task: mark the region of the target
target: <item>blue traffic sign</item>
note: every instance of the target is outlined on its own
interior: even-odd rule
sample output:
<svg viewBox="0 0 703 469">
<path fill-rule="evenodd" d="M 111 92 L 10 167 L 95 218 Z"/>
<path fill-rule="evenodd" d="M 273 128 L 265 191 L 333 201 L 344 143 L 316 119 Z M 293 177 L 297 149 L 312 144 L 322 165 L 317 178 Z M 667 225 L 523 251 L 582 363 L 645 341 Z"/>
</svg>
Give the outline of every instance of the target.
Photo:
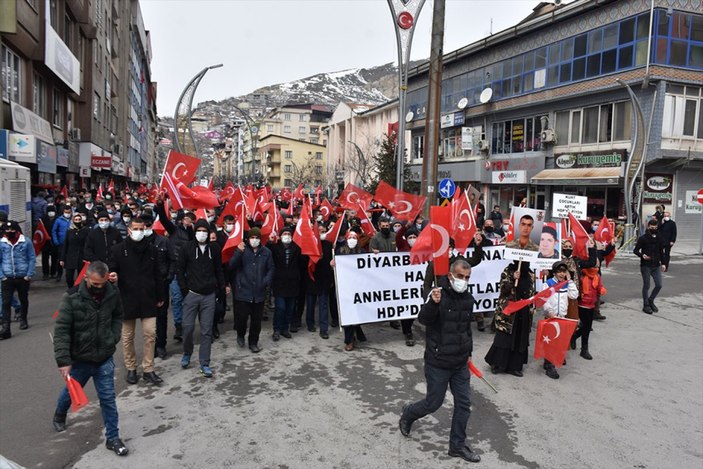
<svg viewBox="0 0 703 469">
<path fill-rule="evenodd" d="M 456 190 L 456 185 L 453 180 L 449 178 L 445 178 L 440 182 L 438 191 L 441 197 L 446 198 L 451 198 L 454 194 Z"/>
</svg>

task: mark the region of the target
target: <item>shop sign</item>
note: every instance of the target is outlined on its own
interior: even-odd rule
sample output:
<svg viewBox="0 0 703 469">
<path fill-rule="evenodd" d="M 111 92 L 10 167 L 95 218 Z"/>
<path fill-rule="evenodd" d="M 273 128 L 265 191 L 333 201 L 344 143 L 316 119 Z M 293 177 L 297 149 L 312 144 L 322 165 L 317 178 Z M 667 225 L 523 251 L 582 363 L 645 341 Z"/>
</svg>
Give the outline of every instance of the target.
<svg viewBox="0 0 703 469">
<path fill-rule="evenodd" d="M 643 193 L 643 203 L 648 204 L 671 204 L 673 200 L 673 174 L 645 173 L 645 187 Z"/>
<path fill-rule="evenodd" d="M 57 159 L 57 150 L 55 146 L 47 144 L 41 141 L 37 141 L 37 168 L 39 172 L 54 174 L 56 173 Z"/>
<path fill-rule="evenodd" d="M 80 94 L 80 64 L 78 59 L 73 55 L 71 51 L 52 27 L 48 20 L 45 29 L 45 63 L 56 75 L 59 78 L 77 94 Z"/>
<path fill-rule="evenodd" d="M 570 153 L 555 155 L 555 165 L 559 168 L 565 169 L 572 168 L 589 168 L 612 167 L 619 167 L 625 159 L 625 150 L 615 150 L 611 153 L 591 152 Z"/>
<path fill-rule="evenodd" d="M 112 160 L 111 156 L 107 155 L 107 156 L 91 154 L 91 160 L 90 164 L 91 168 L 100 169 L 112 169 Z"/>
<path fill-rule="evenodd" d="M 473 160 L 454 163 L 440 163 L 438 166 L 437 176 L 438 180 L 447 178 L 459 182 L 464 182 L 479 181 L 481 178 L 480 168 L 483 166 L 480 160 Z M 422 165 L 409 165 L 410 176 L 410 180 L 415 181 L 422 181 Z"/>
<path fill-rule="evenodd" d="M 698 191 L 694 190 L 687 191 L 685 193 L 685 203 L 684 210 L 686 214 L 699 214 L 703 212 L 703 205 L 698 202 L 697 195 Z"/>
<path fill-rule="evenodd" d="M 92 173 L 91 168 L 89 167 L 80 167 L 79 172 L 79 176 L 83 178 L 90 178 Z"/>
<path fill-rule="evenodd" d="M 36 140 L 34 136 L 14 133 L 10 133 L 8 145 L 8 155 L 10 160 L 18 162 L 31 163 L 36 163 Z"/>
<path fill-rule="evenodd" d="M 524 184 L 526 181 L 526 170 L 519 170 L 517 171 L 492 171 L 492 183 L 497 184 Z"/>
<path fill-rule="evenodd" d="M 50 123 L 30 110 L 12 101 L 11 108 L 13 127 L 15 131 L 23 134 L 32 135 L 50 144 L 54 144 L 52 129 Z"/>
<path fill-rule="evenodd" d="M 440 116 L 440 128 L 444 129 L 445 128 L 453 127 L 463 125 L 465 122 L 464 112 L 454 112 L 456 113 L 447 114 Z"/>
<path fill-rule="evenodd" d="M 461 140 L 461 150 L 473 150 L 473 133 L 471 127 L 462 127 Z"/>
</svg>

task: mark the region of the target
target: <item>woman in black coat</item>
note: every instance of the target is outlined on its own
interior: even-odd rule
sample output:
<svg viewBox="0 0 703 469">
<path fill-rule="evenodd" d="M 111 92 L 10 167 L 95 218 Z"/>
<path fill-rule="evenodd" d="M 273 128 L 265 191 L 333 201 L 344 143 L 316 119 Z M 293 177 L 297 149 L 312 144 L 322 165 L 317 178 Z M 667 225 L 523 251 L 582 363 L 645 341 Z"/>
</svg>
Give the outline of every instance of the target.
<svg viewBox="0 0 703 469">
<path fill-rule="evenodd" d="M 59 255 L 60 264 L 65 270 L 66 274 L 65 278 L 68 288 L 72 288 L 75 281 L 76 275 L 83 268 L 83 258 L 85 241 L 90 230 L 83 220 L 80 213 L 75 213 L 72 218 L 72 222 L 66 233 L 65 241 L 61 247 L 61 251 Z"/>
<path fill-rule="evenodd" d="M 306 320 L 308 331 L 315 332 L 315 305 L 319 299 L 319 318 L 320 336 L 324 339 L 328 339 L 329 294 L 333 281 L 333 271 L 330 263 L 332 259 L 332 244 L 324 239 L 322 242 L 322 256 L 315 265 L 312 279 L 306 272 L 305 279 L 307 296 L 306 299 Z M 323 225 L 318 225 L 318 229 L 321 237 L 326 233 L 326 227 Z M 303 256 L 303 261 L 304 265 L 308 265 L 308 256 Z"/>
</svg>

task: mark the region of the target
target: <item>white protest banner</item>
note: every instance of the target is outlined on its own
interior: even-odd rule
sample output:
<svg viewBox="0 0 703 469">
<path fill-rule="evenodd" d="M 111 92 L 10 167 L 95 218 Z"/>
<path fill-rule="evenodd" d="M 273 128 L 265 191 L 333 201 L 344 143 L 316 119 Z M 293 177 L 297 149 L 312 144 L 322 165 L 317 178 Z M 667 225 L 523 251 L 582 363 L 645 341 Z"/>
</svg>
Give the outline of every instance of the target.
<svg viewBox="0 0 703 469">
<path fill-rule="evenodd" d="M 422 287 L 427 263 L 411 265 L 409 253 L 381 253 L 379 254 L 342 255 L 335 257 L 337 294 L 341 325 L 348 325 L 416 318 L 425 299 L 422 295 Z M 469 290 L 475 298 L 474 312 L 489 312 L 494 311 L 499 292 L 498 288 L 502 271 L 510 261 L 503 258 L 503 246 L 484 247 L 483 262 L 472 269 Z M 471 255 L 472 249 L 466 254 Z"/>
<path fill-rule="evenodd" d="M 585 196 L 580 196 L 569 194 L 553 193 L 552 214 L 552 218 L 568 218 L 569 211 L 579 220 L 585 220 L 587 215 L 587 204 L 588 198 Z"/>
</svg>

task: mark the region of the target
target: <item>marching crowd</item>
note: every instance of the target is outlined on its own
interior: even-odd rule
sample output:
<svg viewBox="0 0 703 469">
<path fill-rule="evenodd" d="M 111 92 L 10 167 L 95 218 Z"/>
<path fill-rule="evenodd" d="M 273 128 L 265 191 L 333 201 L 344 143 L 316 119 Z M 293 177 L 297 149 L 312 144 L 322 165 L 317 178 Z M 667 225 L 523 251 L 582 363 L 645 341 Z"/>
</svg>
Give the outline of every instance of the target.
<svg viewBox="0 0 703 469">
<path fill-rule="evenodd" d="M 373 201 L 364 215 L 352 210 L 324 210 L 313 206 L 311 219 L 321 241 L 321 255 L 311 270 L 309 258 L 293 240 L 301 212 L 290 209 L 280 212 L 284 224 L 270 237 L 253 219 L 234 251 L 226 254 L 227 242 L 241 225 L 222 210 L 173 210 L 160 194 L 154 197 L 144 191 L 125 190 L 97 195 L 95 191 L 79 190 L 67 196 L 39 191 L 31 202 L 33 228 L 41 224 L 50 236 L 38 254 L 19 224 L 0 212 L 0 263 L 2 282 L 2 313 L 0 340 L 11 338 L 11 310 L 22 331 L 28 328 L 28 292 L 35 273 L 36 256 L 41 256 L 42 280 L 65 281 L 68 289 L 59 306 L 54 335 L 55 358 L 62 376 L 84 384 L 92 377 L 99 397 L 109 449 L 122 456 L 129 452 L 119 436 L 112 355 L 121 341 L 127 382 L 134 385 L 140 380 L 135 338 L 136 323 L 139 319 L 144 340 L 141 355 L 141 379 L 158 387 L 163 381 L 155 369 L 155 357 L 166 360 L 170 310 L 175 341 L 182 342 L 181 367 L 189 368 L 195 351 L 195 323 L 199 322 L 198 370 L 204 378 L 212 377 L 211 344 L 219 338 L 226 311 L 232 311 L 237 344 L 257 354 L 262 350 L 259 337 L 272 309 L 272 341 L 287 340 L 304 327 L 324 340 L 340 323 L 334 273 L 334 256 L 364 253 L 409 252 L 429 223 L 421 214 L 410 221 L 398 220 L 386 208 Z M 469 409 L 467 360 L 472 350 L 470 320 L 476 320 L 478 331 L 495 331 L 493 343 L 485 358 L 493 373 L 506 373 L 519 377 L 528 358 L 529 337 L 536 308 L 533 303 L 509 315 L 503 309 L 511 302 L 535 297 L 535 275 L 543 276 L 544 288 L 561 286 L 542 306 L 544 316 L 577 319 L 580 325 L 571 339 L 572 350 L 580 343 L 580 356 L 590 361 L 589 337 L 594 320 L 606 320 L 599 310 L 606 292 L 599 268 L 621 239 L 614 237 L 611 242 L 588 241 L 587 256 L 574 256 L 574 240 L 565 236 L 551 269 L 536 273 L 527 262 L 510 262 L 501 274 L 497 307 L 489 325 L 481 312 L 473 314 L 473 299 L 467 291 L 471 270 L 483 260 L 482 247 L 505 244 L 524 249 L 531 243 L 532 217 L 521 217 L 514 229 L 497 205 L 487 214 L 480 200 L 474 201 L 477 232 L 470 246 L 474 248 L 470 259 L 451 249 L 449 275 L 434 276 L 432 261 L 427 268 L 423 293 L 427 300 L 417 319 L 426 327 L 425 356 L 428 398 L 403 408 L 399 430 L 407 437 L 414 421 L 440 407 L 449 382 L 456 401 L 449 454 L 475 462 L 481 459 L 465 445 Z M 648 222 L 647 231 L 638 238 L 633 252 L 641 258 L 643 312 L 658 312 L 655 300 L 661 288 L 661 272 L 668 268 L 671 247 L 676 242 L 676 226 L 662 205 Z M 59 396 L 53 422 L 56 431 L 64 431 L 71 399 L 66 388 Z M 344 326 L 344 351 L 351 351 L 367 338 L 361 325 Z M 390 327 L 401 331 L 406 346 L 414 346 L 413 318 L 390 322 Z M 544 360 L 546 376 L 558 379 L 557 365 Z M 580 222 L 588 233 L 596 233 L 599 219 Z M 555 240 L 555 234 L 545 227 L 542 232 L 545 245 Z M 334 228 L 336 239 L 326 239 L 326 233 Z M 272 202 L 280 209 L 293 202 Z M 371 232 L 363 223 L 374 225 Z"/>
</svg>

